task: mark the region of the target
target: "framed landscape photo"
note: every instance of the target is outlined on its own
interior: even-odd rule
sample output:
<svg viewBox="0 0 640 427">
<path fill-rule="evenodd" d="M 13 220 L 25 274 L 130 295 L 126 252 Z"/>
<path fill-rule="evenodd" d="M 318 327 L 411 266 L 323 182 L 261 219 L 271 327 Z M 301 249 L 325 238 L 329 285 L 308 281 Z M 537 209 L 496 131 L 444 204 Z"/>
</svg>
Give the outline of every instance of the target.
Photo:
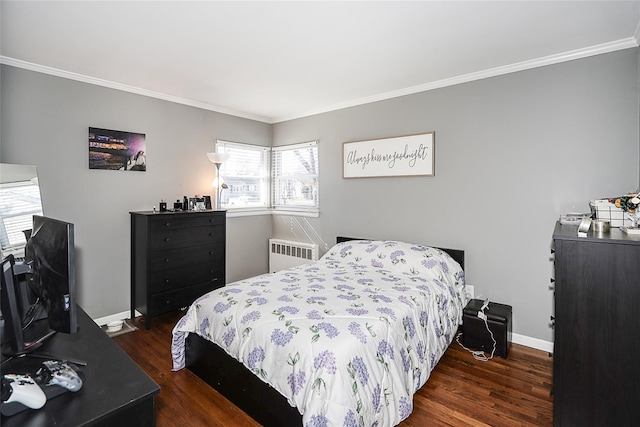
<svg viewBox="0 0 640 427">
<path fill-rule="evenodd" d="M 96 169 L 119 170 L 128 171 L 146 171 L 146 134 L 89 127 L 88 134 L 89 162 L 89 169 Z"/>
<path fill-rule="evenodd" d="M 348 142 L 343 143 L 343 178 L 386 177 L 415 176 L 435 176 L 435 132 L 425 133 L 387 138 Z"/>
</svg>

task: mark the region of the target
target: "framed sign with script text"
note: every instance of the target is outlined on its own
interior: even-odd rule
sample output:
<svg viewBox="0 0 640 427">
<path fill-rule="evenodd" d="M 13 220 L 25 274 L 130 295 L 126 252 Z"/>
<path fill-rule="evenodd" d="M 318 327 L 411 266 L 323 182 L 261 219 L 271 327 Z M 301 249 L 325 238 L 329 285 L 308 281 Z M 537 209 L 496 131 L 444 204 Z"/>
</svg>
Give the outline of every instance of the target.
<svg viewBox="0 0 640 427">
<path fill-rule="evenodd" d="M 435 176 L 435 132 L 379 139 L 349 142 L 343 143 L 343 178 L 383 177 L 406 176 Z"/>
</svg>

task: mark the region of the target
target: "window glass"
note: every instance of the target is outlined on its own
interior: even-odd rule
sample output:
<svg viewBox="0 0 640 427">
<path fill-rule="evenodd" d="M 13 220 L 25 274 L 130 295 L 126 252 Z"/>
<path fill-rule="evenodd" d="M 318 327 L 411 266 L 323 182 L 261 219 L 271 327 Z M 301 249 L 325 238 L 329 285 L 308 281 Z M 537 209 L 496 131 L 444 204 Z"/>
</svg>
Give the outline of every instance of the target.
<svg viewBox="0 0 640 427">
<path fill-rule="evenodd" d="M 14 249 L 23 248 L 26 243 L 26 238 L 22 230 L 28 230 L 32 228 L 32 215 L 42 215 L 40 192 L 38 184 L 28 181 L 23 181 L 21 182 L 0 184 L 0 241 L 3 252 L 10 252 Z"/>
<path fill-rule="evenodd" d="M 269 208 L 269 148 L 260 146 L 217 140 L 216 147 L 217 152 L 229 153 L 229 159 L 221 165 L 220 172 L 223 182 L 228 187 L 221 190 L 221 207 L 228 209 L 255 208 Z"/>
<path fill-rule="evenodd" d="M 273 148 L 272 159 L 272 175 L 273 193 L 272 206 L 277 209 L 300 210 L 308 210 L 317 211 L 319 207 L 318 188 L 318 146 L 317 141 Z"/>
</svg>

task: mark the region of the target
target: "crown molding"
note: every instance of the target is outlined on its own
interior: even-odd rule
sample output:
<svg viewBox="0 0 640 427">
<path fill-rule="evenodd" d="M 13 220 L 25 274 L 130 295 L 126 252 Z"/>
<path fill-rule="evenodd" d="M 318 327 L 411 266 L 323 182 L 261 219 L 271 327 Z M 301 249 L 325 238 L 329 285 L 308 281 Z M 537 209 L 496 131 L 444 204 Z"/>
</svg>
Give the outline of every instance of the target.
<svg viewBox="0 0 640 427">
<path fill-rule="evenodd" d="M 597 55 L 640 46 L 640 24 L 634 36 L 629 38 L 575 50 L 531 60 L 454 77 L 366 97 L 328 106 L 297 115 L 274 118 L 270 118 L 187 99 L 163 93 L 92 77 L 24 61 L 0 55 L 0 63 L 46 74 L 159 99 L 216 112 L 266 123 L 272 124 L 306 117 L 352 107 L 432 90 L 483 79 L 560 63 Z"/>
<path fill-rule="evenodd" d="M 639 46 L 639 37 L 631 37 L 617 41 L 598 45 L 587 48 L 575 50 L 531 60 L 454 77 L 372 96 L 337 104 L 295 116 L 274 118 L 274 123 L 287 121 L 356 106 L 390 99 L 469 82 L 512 73 L 560 63 Z"/>
<path fill-rule="evenodd" d="M 0 64 L 8 65 L 28 70 L 73 80 L 104 87 L 159 99 L 211 111 L 271 124 L 273 122 L 271 119 L 261 116 L 200 102 L 146 89 L 88 76 L 24 61 L 9 57 L 0 55 Z"/>
</svg>

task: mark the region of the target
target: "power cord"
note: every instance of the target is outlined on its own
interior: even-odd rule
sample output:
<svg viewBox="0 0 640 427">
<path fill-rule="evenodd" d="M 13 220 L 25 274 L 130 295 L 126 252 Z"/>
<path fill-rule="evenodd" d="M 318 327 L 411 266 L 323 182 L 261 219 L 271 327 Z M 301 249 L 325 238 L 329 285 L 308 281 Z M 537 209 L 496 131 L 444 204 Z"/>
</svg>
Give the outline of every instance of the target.
<svg viewBox="0 0 640 427">
<path fill-rule="evenodd" d="M 491 360 L 494 356 L 497 344 L 492 332 L 489 327 L 488 323 L 487 316 L 484 311 L 485 309 L 489 309 L 488 305 L 490 300 L 486 299 L 480 310 L 478 313 L 478 317 L 484 321 L 486 328 L 490 335 L 491 339 L 493 343 L 493 347 L 490 355 L 489 356 L 483 351 L 477 350 L 479 351 L 472 350 L 464 346 L 460 341 L 460 337 L 462 336 L 462 332 L 458 333 L 456 337 L 456 340 L 459 345 L 473 355 L 474 359 L 481 361 L 487 361 Z"/>
<path fill-rule="evenodd" d="M 39 296 L 34 303 L 29 307 L 24 316 L 22 322 L 22 327 L 23 331 L 25 330 L 36 320 L 43 308 L 42 302 Z"/>
</svg>

